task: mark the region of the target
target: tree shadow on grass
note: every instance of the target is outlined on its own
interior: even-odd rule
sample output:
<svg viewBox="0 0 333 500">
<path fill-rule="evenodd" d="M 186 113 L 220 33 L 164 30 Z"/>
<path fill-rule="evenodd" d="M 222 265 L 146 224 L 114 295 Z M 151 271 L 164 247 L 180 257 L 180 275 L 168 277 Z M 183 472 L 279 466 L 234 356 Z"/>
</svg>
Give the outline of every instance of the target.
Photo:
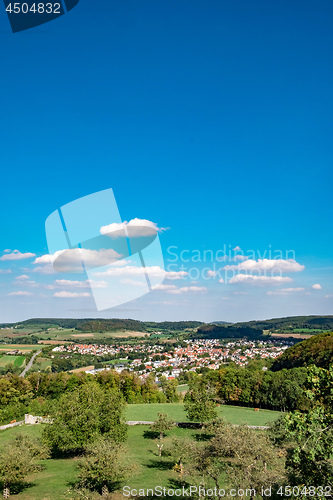
<svg viewBox="0 0 333 500">
<path fill-rule="evenodd" d="M 160 434 L 161 433 L 157 433 L 159 432 L 149 430 L 145 430 L 143 434 L 143 437 L 146 439 L 155 439 L 159 438 Z"/>
<path fill-rule="evenodd" d="M 211 440 L 214 436 L 214 434 L 208 433 L 203 433 L 205 432 L 201 433 L 192 434 L 193 439 L 198 442 L 203 441 L 207 441 Z"/>
<path fill-rule="evenodd" d="M 150 460 L 150 462 L 144 465 L 147 467 L 164 471 L 168 470 L 172 470 L 176 462 L 172 461 L 152 460 Z"/>
<path fill-rule="evenodd" d="M 36 483 L 25 481 L 19 481 L 19 482 L 11 484 L 10 487 L 10 495 L 16 495 L 20 493 L 21 493 L 29 488 L 36 486 Z M 0 480 L 0 491 L 3 491 L 4 487 L 4 483 Z"/>
</svg>

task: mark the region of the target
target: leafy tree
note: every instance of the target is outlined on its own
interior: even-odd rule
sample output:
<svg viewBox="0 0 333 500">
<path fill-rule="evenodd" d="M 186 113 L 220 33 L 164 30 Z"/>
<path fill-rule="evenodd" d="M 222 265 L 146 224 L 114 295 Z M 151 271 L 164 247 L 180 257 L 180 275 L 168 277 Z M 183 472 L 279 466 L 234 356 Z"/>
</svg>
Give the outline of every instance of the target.
<svg viewBox="0 0 333 500">
<path fill-rule="evenodd" d="M 332 454 L 333 436 L 333 366 L 328 370 L 312 366 L 309 373 L 307 394 L 312 403 L 311 409 L 305 412 L 295 411 L 287 415 L 284 419 L 284 441 L 289 441 L 287 460 L 287 466 L 289 473 L 289 477 L 293 485 L 301 486 L 305 485 L 318 486 L 324 485 L 333 487 L 333 468 L 331 458 Z"/>
<path fill-rule="evenodd" d="M 80 472 L 79 475 L 79 486 L 91 490 L 96 490 L 102 494 L 102 496 L 107 496 L 109 491 L 116 489 L 130 474 L 133 468 L 126 461 L 125 449 L 122 445 L 106 439 L 100 438 L 95 442 L 88 445 L 85 449 L 85 454 L 79 465 Z"/>
<path fill-rule="evenodd" d="M 188 417 L 190 421 L 195 422 L 205 422 L 210 421 L 217 418 L 216 405 L 214 399 L 215 392 L 212 385 L 208 382 L 207 384 L 197 383 L 194 386 L 186 395 L 184 401 L 184 407 Z"/>
<path fill-rule="evenodd" d="M 159 438 L 161 442 L 162 440 L 165 432 L 172 429 L 174 425 L 173 421 L 169 419 L 167 414 L 158 413 L 158 417 L 156 421 L 150 426 L 150 429 L 154 432 L 160 433 L 159 434 Z M 160 455 L 161 457 L 163 444 L 162 443 L 158 444 L 157 445 L 159 451 L 159 457 Z"/>
<path fill-rule="evenodd" d="M 2 480 L 4 489 L 3 494 L 3 498 L 9 498 L 10 494 L 10 489 L 12 486 L 21 482 L 30 474 L 40 471 L 42 467 L 39 462 L 42 459 L 49 457 L 49 450 L 38 441 L 27 437 L 19 435 L 14 441 L 7 446 L 5 450 L 2 450 L 0 454 L 0 479 Z"/>
<path fill-rule="evenodd" d="M 79 452 L 83 449 L 90 443 L 95 441 L 99 436 L 104 435 L 115 441 L 124 441 L 126 438 L 126 433 L 127 429 L 126 425 L 122 420 L 122 411 L 124 407 L 123 398 L 119 392 L 111 391 L 103 391 L 101 387 L 94 382 L 90 382 L 67 394 L 65 394 L 60 398 L 56 414 L 52 424 L 47 425 L 43 433 L 44 441 L 54 448 L 66 452 L 72 453 Z"/>
<path fill-rule="evenodd" d="M 204 445 L 191 441 L 181 440 L 173 448 L 173 456 L 180 455 L 181 472 L 185 477 L 189 477 L 191 481 L 207 487 L 212 482 L 218 491 L 224 486 L 244 489 L 244 496 L 247 490 L 252 490 L 251 496 L 261 495 L 262 488 L 266 489 L 270 486 L 281 483 L 284 477 L 284 467 L 283 461 L 279 455 L 279 450 L 274 447 L 266 434 L 255 431 L 246 427 L 234 427 L 218 421 L 214 430 L 215 434 L 209 442 Z"/>
</svg>

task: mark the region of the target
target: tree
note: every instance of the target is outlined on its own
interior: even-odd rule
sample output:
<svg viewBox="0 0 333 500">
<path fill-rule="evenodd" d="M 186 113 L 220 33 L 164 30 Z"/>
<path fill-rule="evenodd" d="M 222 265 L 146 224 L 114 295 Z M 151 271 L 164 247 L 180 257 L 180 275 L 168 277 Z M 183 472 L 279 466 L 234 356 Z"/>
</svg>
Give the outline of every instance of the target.
<svg viewBox="0 0 333 500">
<path fill-rule="evenodd" d="M 127 428 L 126 424 L 122 421 L 122 413 L 124 406 L 124 402 L 120 393 L 115 391 L 104 391 L 96 382 L 90 382 L 73 391 L 65 394 L 60 398 L 54 420 L 52 424 L 48 424 L 43 433 L 43 438 L 47 444 L 56 449 L 69 453 L 76 453 L 82 451 L 87 445 L 103 435 L 120 442 L 126 439 Z"/>
<path fill-rule="evenodd" d="M 4 485 L 3 496 L 5 498 L 9 498 L 10 494 L 10 488 L 14 485 L 24 480 L 29 475 L 42 469 L 39 461 L 49 457 L 49 450 L 38 441 L 27 437 L 19 435 L 18 437 L 3 450 L 0 455 L 0 477 Z"/>
<path fill-rule="evenodd" d="M 307 395 L 312 404 L 311 408 L 306 412 L 295 411 L 285 416 L 283 420 L 283 441 L 287 442 L 288 451 L 286 463 L 291 484 L 297 486 L 333 486 L 333 470 L 331 458 L 332 454 L 333 436 L 333 366 L 328 370 L 312 366 L 309 373 L 307 384 L 308 388 Z"/>
<path fill-rule="evenodd" d="M 175 444 L 173 451 L 173 455 L 179 454 L 181 467 L 180 472 L 191 479 L 191 483 L 196 482 L 205 487 L 213 483 L 217 492 L 227 485 L 244 491 L 244 496 L 253 496 L 261 495 L 262 488 L 266 489 L 282 480 L 284 476 L 284 467 L 283 461 L 279 455 L 279 450 L 274 447 L 266 434 L 255 431 L 246 427 L 234 427 L 218 421 L 210 431 L 216 433 L 205 445 L 184 440 Z M 218 493 L 218 498 L 222 498 L 223 494 Z"/>
<path fill-rule="evenodd" d="M 158 417 L 157 419 L 150 427 L 151 430 L 159 433 L 159 438 L 161 442 L 162 440 L 165 432 L 172 429 L 174 425 L 173 421 L 168 419 L 168 415 L 166 414 L 158 413 Z M 163 444 L 161 443 L 157 445 L 159 449 L 159 456 L 162 456 L 161 455 Z"/>
<path fill-rule="evenodd" d="M 194 385 L 190 392 L 187 393 L 184 400 L 184 404 L 185 410 L 190 421 L 195 422 L 205 422 L 210 421 L 217 418 L 217 413 L 215 409 L 216 404 L 213 398 L 215 394 L 211 384 L 209 382 L 206 384 L 198 383 Z"/>
<path fill-rule="evenodd" d="M 85 454 L 79 465 L 80 472 L 79 475 L 79 487 L 87 488 L 91 490 L 96 490 L 102 494 L 102 496 L 107 496 L 109 491 L 116 489 L 130 474 L 133 468 L 126 462 L 125 450 L 123 446 L 108 439 L 99 438 L 97 441 L 86 446 L 85 450 Z"/>
</svg>

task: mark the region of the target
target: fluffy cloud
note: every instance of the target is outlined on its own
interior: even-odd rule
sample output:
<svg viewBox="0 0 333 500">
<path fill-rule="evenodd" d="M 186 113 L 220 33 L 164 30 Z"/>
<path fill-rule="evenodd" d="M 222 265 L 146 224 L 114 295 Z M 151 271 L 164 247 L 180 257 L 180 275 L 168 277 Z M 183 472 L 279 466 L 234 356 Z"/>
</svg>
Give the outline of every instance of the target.
<svg viewBox="0 0 333 500">
<path fill-rule="evenodd" d="M 238 274 L 229 280 L 229 284 L 236 284 L 240 283 L 252 285 L 275 285 L 283 283 L 292 281 L 292 279 L 288 277 L 274 276 L 258 276 L 254 275 Z"/>
<path fill-rule="evenodd" d="M 206 287 L 188 286 L 190 287 L 182 287 L 178 289 L 176 289 L 168 290 L 167 293 L 173 294 L 192 293 L 200 293 L 208 291 Z"/>
<path fill-rule="evenodd" d="M 240 255 L 235 255 L 232 260 L 237 261 L 241 261 L 248 260 L 248 257 L 243 255 L 238 254 Z"/>
<path fill-rule="evenodd" d="M 236 265 L 228 265 L 223 268 L 224 270 L 253 271 L 269 271 L 278 270 L 281 272 L 298 272 L 304 270 L 305 266 L 298 263 L 293 259 L 283 260 L 285 259 L 261 259 L 257 260 L 249 259 L 241 263 Z"/>
<path fill-rule="evenodd" d="M 31 258 L 36 256 L 36 254 L 28 252 L 29 253 L 21 253 L 20 251 L 16 250 L 15 249 L 12 253 L 8 253 L 0 257 L 0 260 L 3 261 L 21 260 Z"/>
<path fill-rule="evenodd" d="M 5 269 L 0 269 L 0 274 L 11 274 L 12 272 L 10 269 L 4 270 Z"/>
<path fill-rule="evenodd" d="M 217 275 L 217 271 L 212 270 L 208 270 L 207 272 L 207 276 L 210 277 L 215 277 Z"/>
<path fill-rule="evenodd" d="M 145 279 L 145 281 L 140 281 L 134 280 L 130 278 L 125 278 L 121 280 L 120 279 L 120 283 L 127 285 L 141 287 L 147 287 L 147 283 Z"/>
<path fill-rule="evenodd" d="M 28 275 L 24 274 L 15 278 L 17 279 L 15 280 L 28 280 L 30 277 Z"/>
<path fill-rule="evenodd" d="M 144 219 L 140 219 L 136 218 L 129 221 L 130 222 L 125 221 L 122 223 L 114 223 L 101 227 L 100 232 L 102 235 L 106 235 L 112 237 L 122 236 L 135 237 L 142 237 L 153 236 L 160 232 L 164 231 L 166 228 L 159 228 L 154 222 Z"/>
<path fill-rule="evenodd" d="M 60 287 L 79 288 L 92 288 L 90 287 L 99 288 L 106 288 L 108 287 L 108 283 L 104 281 L 87 280 L 83 281 L 76 281 L 61 279 L 63 280 L 55 280 L 55 285 Z"/>
<path fill-rule="evenodd" d="M 66 291 L 63 291 L 59 292 L 55 292 L 53 296 L 57 298 L 83 298 L 92 296 L 89 294 L 91 293 L 75 293 Z"/>
<path fill-rule="evenodd" d="M 237 245 L 236 247 L 232 249 L 235 251 L 239 251 L 242 249 L 238 246 Z"/>
<path fill-rule="evenodd" d="M 313 287 L 312 288 L 316 290 L 321 290 L 322 288 L 320 284 L 315 284 L 311 286 Z"/>
<path fill-rule="evenodd" d="M 74 248 L 55 252 L 53 255 L 47 254 L 44 255 L 35 259 L 34 264 L 39 264 L 54 265 L 55 269 L 62 272 L 79 272 L 83 270 L 82 266 L 82 262 L 84 263 L 85 267 L 90 268 L 98 267 L 107 265 L 116 261 L 123 256 L 112 249 L 91 250 L 87 249 Z"/>
<path fill-rule="evenodd" d="M 32 269 L 32 272 L 37 273 L 44 275 L 56 274 L 55 273 L 57 272 L 53 269 L 52 265 L 46 265 L 44 266 L 39 266 Z"/>
<path fill-rule="evenodd" d="M 269 291 L 268 290 L 267 295 L 291 295 L 289 294 L 304 292 L 305 290 L 305 289 L 301 287 L 298 287 L 294 288 L 286 288 L 276 291 Z"/>
<path fill-rule="evenodd" d="M 29 296 L 34 295 L 30 292 L 24 291 L 19 291 L 15 292 L 12 292 L 7 295 L 11 296 Z"/>
<path fill-rule="evenodd" d="M 99 277 L 108 276 L 133 276 L 142 275 L 143 272 L 148 274 L 151 277 L 162 277 L 170 279 L 180 279 L 183 277 L 188 275 L 188 273 L 184 271 L 175 272 L 167 272 L 158 266 L 144 267 L 140 267 L 127 265 L 123 267 L 108 266 L 110 267 L 107 270 L 102 272 L 93 272 L 94 276 L 101 276 Z"/>
<path fill-rule="evenodd" d="M 152 286 L 152 290 L 165 291 L 169 290 L 176 289 L 176 285 L 158 284 L 154 286 Z"/>
</svg>

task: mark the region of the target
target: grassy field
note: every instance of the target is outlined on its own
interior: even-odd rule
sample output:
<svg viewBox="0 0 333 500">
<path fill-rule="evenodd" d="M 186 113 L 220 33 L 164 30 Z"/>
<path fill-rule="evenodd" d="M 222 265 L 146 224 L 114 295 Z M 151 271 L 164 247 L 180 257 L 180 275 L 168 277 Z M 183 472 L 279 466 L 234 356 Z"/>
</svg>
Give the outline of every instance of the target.
<svg viewBox="0 0 333 500">
<path fill-rule="evenodd" d="M 34 368 L 38 368 L 40 370 L 44 370 L 49 367 L 51 367 L 52 361 L 52 359 L 38 356 L 38 357 L 35 358 L 35 361 L 33 365 Z"/>
<path fill-rule="evenodd" d="M 157 485 L 171 487 L 171 481 L 176 480 L 178 476 L 172 469 L 174 462 L 168 457 L 157 457 L 156 440 L 146 436 L 147 426 L 131 426 L 128 431 L 128 439 L 125 445 L 129 462 L 135 465 L 133 476 L 125 482 L 132 488 L 138 488 L 144 486 L 148 488 L 153 488 Z M 22 500 L 60 500 L 72 498 L 67 494 L 71 484 L 76 478 L 78 471 L 77 467 L 78 459 L 49 459 L 44 462 L 45 466 L 44 470 L 27 478 L 27 487 L 18 494 L 13 494 L 10 498 Z M 44 425 L 37 426 L 21 426 L 4 431 L 0 431 L 0 446 L 4 447 L 18 434 L 24 434 L 34 437 L 41 436 Z M 199 432 L 192 429 L 184 429 L 174 428 L 164 440 L 164 449 L 170 447 L 173 436 L 182 437 L 194 437 Z M 111 496 L 116 500 L 124 498 L 120 491 L 115 493 Z"/>
<path fill-rule="evenodd" d="M 23 364 L 25 360 L 25 356 L 20 356 L 4 355 L 0 356 L 0 367 L 4 367 L 8 364 L 12 364 L 16 367 L 21 367 Z"/>
<path fill-rule="evenodd" d="M 19 350 L 22 352 L 29 352 L 33 350 L 38 350 L 40 349 L 40 345 L 34 344 L 0 344 L 0 352 L 3 351 L 8 351 Z"/>
<path fill-rule="evenodd" d="M 177 388 L 177 392 L 179 393 L 183 393 L 188 391 L 189 389 L 189 385 L 185 384 L 181 385 L 180 384 Z"/>
<path fill-rule="evenodd" d="M 172 470 L 174 462 L 169 456 L 158 457 L 156 442 L 147 432 L 148 426 L 139 426 L 128 427 L 128 438 L 126 444 L 127 454 L 129 462 L 135 465 L 133 476 L 125 483 L 132 488 L 153 488 L 157 485 L 172 487 L 172 481 L 178 480 L 178 475 Z M 45 461 L 45 469 L 39 473 L 28 478 L 27 486 L 21 493 L 10 496 L 21 500 L 56 500 L 69 499 L 68 491 L 77 474 L 78 458 L 70 459 L 49 459 Z M 263 411 L 256 412 L 247 408 L 224 406 L 220 408 L 220 414 L 235 425 L 245 421 L 253 425 L 261 425 L 278 417 L 279 412 Z M 154 419 L 159 411 L 165 412 L 176 420 L 181 416 L 184 421 L 183 404 L 152 404 L 150 405 L 128 405 L 127 410 L 127 418 L 140 417 L 140 419 Z M 44 427 L 43 425 L 33 426 L 26 426 L 22 426 L 0 431 L 0 447 L 4 448 L 16 435 L 22 433 L 35 437 L 40 436 Z M 200 431 L 175 427 L 169 432 L 164 440 L 164 451 L 171 447 L 172 437 L 186 437 L 194 439 Z M 119 500 L 124 498 L 120 490 L 112 495 L 113 500 Z"/>
<path fill-rule="evenodd" d="M 164 404 L 138 404 L 128 405 L 126 408 L 126 419 L 130 421 L 154 421 L 157 417 L 157 413 L 159 412 L 168 414 L 169 418 L 179 422 L 184 422 L 188 421 L 184 409 L 184 405 L 180 403 Z M 233 424 L 244 424 L 256 426 L 262 426 L 266 425 L 271 421 L 276 420 L 281 414 L 281 412 L 267 410 L 253 411 L 255 410 L 252 408 L 224 405 L 217 408 L 219 417 L 223 418 Z"/>
</svg>

